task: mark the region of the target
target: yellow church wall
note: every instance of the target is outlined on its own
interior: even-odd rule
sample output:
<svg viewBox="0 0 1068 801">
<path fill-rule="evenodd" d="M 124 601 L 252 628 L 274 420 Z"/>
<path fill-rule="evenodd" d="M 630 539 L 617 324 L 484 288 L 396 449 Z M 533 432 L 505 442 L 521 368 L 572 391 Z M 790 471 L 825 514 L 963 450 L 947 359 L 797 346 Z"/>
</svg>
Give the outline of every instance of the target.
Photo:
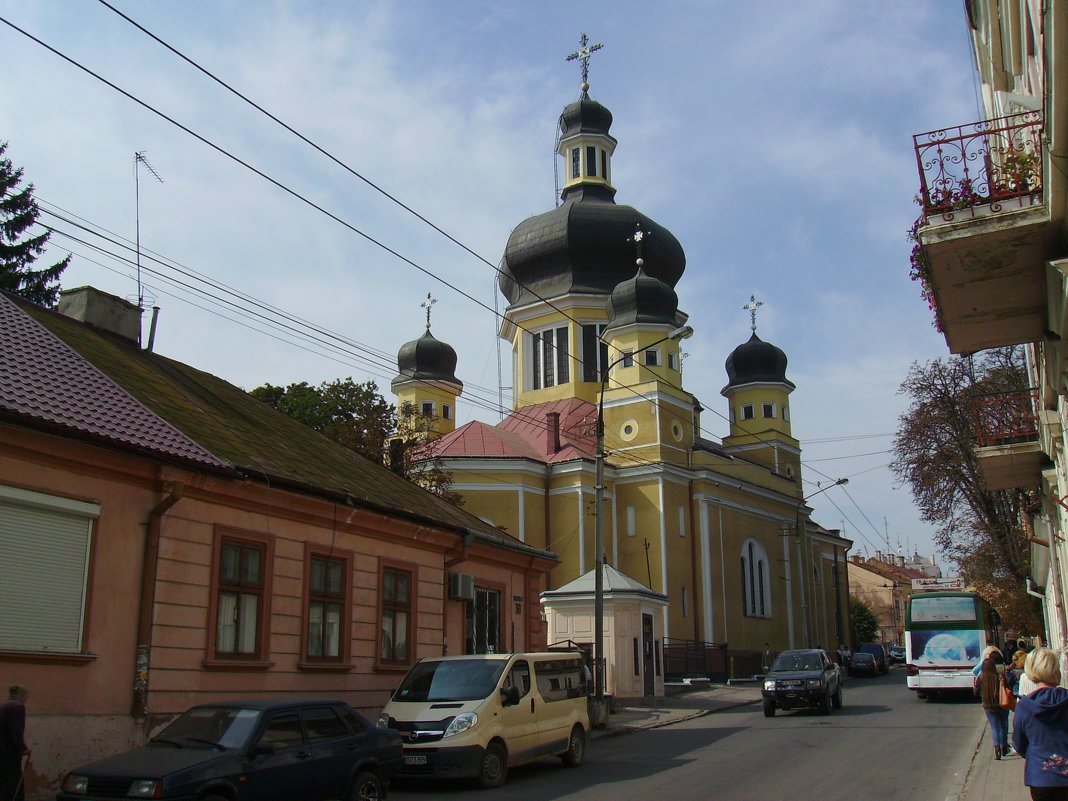
<svg viewBox="0 0 1068 801">
<path fill-rule="evenodd" d="M 640 483 L 619 483 L 615 485 L 617 517 L 620 550 L 618 567 L 621 571 L 658 592 L 663 592 L 661 577 L 659 494 L 658 483 L 654 480 Z M 648 570 L 643 540 L 650 542 Z M 633 515 L 633 529 L 629 524 Z M 627 511 L 633 507 L 633 514 Z"/>
<path fill-rule="evenodd" d="M 549 579 L 549 588 L 554 589 L 580 576 L 580 547 L 583 539 L 593 537 L 592 525 L 580 525 L 578 514 L 579 503 L 576 491 L 569 491 L 561 494 L 551 494 L 549 498 L 550 520 L 547 548 L 557 554 L 560 560 L 559 565 L 552 570 Z"/>
<path fill-rule="evenodd" d="M 518 510 L 519 504 L 515 488 L 509 487 L 501 491 L 485 490 L 463 490 L 465 503 L 464 510 L 506 531 L 512 536 L 519 537 L 520 533 Z"/>
<path fill-rule="evenodd" d="M 430 383 L 417 383 L 413 385 L 400 387 L 396 394 L 399 408 L 409 402 L 417 412 L 421 412 L 422 404 L 428 401 L 434 403 L 434 415 L 437 419 L 433 422 L 432 432 L 439 435 L 447 434 L 455 429 L 456 421 L 456 403 L 457 393 Z M 450 411 L 450 418 L 444 418 L 443 404 L 448 404 Z"/>
<path fill-rule="evenodd" d="M 690 524 L 689 483 L 672 480 L 664 480 L 664 539 L 667 554 L 668 594 L 670 599 L 668 628 L 669 636 L 687 639 L 703 639 L 700 614 L 700 575 L 703 567 Z M 694 579 L 696 565 L 698 580 L 696 586 Z"/>
</svg>

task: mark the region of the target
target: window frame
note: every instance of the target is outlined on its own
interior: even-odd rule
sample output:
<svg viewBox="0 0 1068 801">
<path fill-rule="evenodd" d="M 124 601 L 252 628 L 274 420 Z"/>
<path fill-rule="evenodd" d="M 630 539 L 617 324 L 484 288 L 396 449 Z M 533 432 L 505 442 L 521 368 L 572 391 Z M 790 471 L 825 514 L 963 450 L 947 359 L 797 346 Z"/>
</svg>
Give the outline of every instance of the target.
<svg viewBox="0 0 1068 801">
<path fill-rule="evenodd" d="M 271 610 L 274 554 L 274 538 L 266 534 L 224 526 L 216 526 L 214 535 L 210 593 L 209 621 L 207 643 L 207 653 L 204 663 L 205 667 L 229 667 L 257 669 L 264 669 L 274 664 L 269 661 Z M 244 654 L 218 650 L 220 593 L 226 591 L 226 587 L 242 587 L 241 582 L 230 584 L 221 582 L 222 551 L 224 544 L 236 544 L 261 548 L 261 560 L 262 580 L 256 588 L 260 598 L 256 628 L 256 646 L 253 653 Z"/>
<path fill-rule="evenodd" d="M 743 542 L 740 556 L 742 579 L 743 613 L 746 617 L 769 619 L 773 618 L 768 554 L 762 543 L 750 536 Z"/>
<path fill-rule="evenodd" d="M 447 403 L 442 402 L 442 409 L 441 420 L 453 420 L 452 411 L 452 405 Z"/>
<path fill-rule="evenodd" d="M 666 351 L 666 365 L 668 369 L 677 372 L 679 371 L 678 366 L 678 356 L 674 351 L 670 349 Z"/>
<path fill-rule="evenodd" d="M 756 419 L 755 416 L 755 404 L 750 403 L 740 405 L 740 419 L 743 421 Z"/>
<path fill-rule="evenodd" d="M 762 415 L 764 419 L 775 419 L 777 415 L 776 412 L 776 404 L 773 402 L 765 402 L 761 402 Z"/>
<path fill-rule="evenodd" d="M 436 412 L 436 403 L 432 400 L 421 400 L 420 402 L 419 413 L 421 417 L 431 418 L 435 416 Z M 429 405 L 429 413 L 426 411 Z"/>
<path fill-rule="evenodd" d="M 530 369 L 529 385 L 531 390 L 539 390 L 570 383 L 570 326 L 552 325 L 533 332 L 529 335 L 530 355 L 528 362 Z"/>
<path fill-rule="evenodd" d="M 378 572 L 376 628 L 375 645 L 375 668 L 379 670 L 407 670 L 415 661 L 416 644 L 414 639 L 418 609 L 418 566 L 414 564 L 389 560 L 380 560 Z M 407 611 L 406 639 L 407 653 L 403 659 L 390 659 L 383 656 L 383 627 L 386 611 Z M 407 606 L 395 603 L 387 604 L 385 597 L 385 576 L 387 572 L 408 574 L 409 589 Z M 394 619 L 394 633 L 396 628 Z"/>
<path fill-rule="evenodd" d="M 611 363 L 608 350 L 608 345 L 602 338 L 608 323 L 600 322 L 580 323 L 580 357 L 582 364 L 582 381 L 588 383 L 600 383 L 604 377 L 604 372 Z M 595 350 L 591 365 L 589 355 L 589 351 L 591 347 Z"/>
<path fill-rule="evenodd" d="M 595 145 L 585 145 L 585 152 L 586 174 L 589 177 L 598 177 L 598 161 L 597 157 L 598 149 Z"/>
<path fill-rule="evenodd" d="M 304 588 L 302 610 L 301 655 L 299 667 L 305 670 L 337 668 L 349 670 L 351 655 L 351 616 L 353 592 L 353 554 L 348 551 L 340 551 L 306 542 L 304 553 Z M 339 648 L 336 656 L 310 654 L 311 605 L 316 602 L 341 603 L 341 613 L 339 624 Z M 342 587 L 340 595 L 334 595 L 326 591 L 317 595 L 312 586 L 313 562 L 316 558 L 340 564 L 342 571 Z"/>
<path fill-rule="evenodd" d="M 647 348 L 643 350 L 643 365 L 647 367 L 662 367 L 662 362 L 660 356 L 660 348 Z"/>
<path fill-rule="evenodd" d="M 578 145 L 571 148 L 570 154 L 571 158 L 570 176 L 570 180 L 575 180 L 581 178 L 581 149 Z"/>
<path fill-rule="evenodd" d="M 478 580 L 475 585 L 475 600 L 466 601 L 464 639 L 464 652 L 473 654 L 484 653 L 507 653 L 507 649 L 505 638 L 506 622 L 509 616 L 507 607 L 507 585 L 487 580 Z M 497 593 L 497 619 L 496 642 L 499 650 L 492 652 L 481 652 L 468 650 L 472 641 L 477 645 L 477 639 L 470 629 L 469 619 L 472 615 L 471 610 L 477 602 L 479 591 L 486 593 Z"/>
</svg>

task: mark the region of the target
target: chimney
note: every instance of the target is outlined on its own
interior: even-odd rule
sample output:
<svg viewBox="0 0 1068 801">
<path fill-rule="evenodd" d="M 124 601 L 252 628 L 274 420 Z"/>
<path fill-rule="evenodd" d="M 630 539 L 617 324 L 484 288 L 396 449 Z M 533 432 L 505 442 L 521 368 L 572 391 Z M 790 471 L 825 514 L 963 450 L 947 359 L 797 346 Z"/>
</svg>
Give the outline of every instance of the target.
<svg viewBox="0 0 1068 801">
<path fill-rule="evenodd" d="M 107 331 L 139 344 L 142 310 L 136 305 L 124 299 L 101 291 L 91 286 L 85 286 L 61 291 L 57 308 L 58 312 L 74 319 Z"/>
<path fill-rule="evenodd" d="M 559 424 L 560 414 L 557 412 L 547 412 L 545 416 L 546 422 L 546 450 L 548 455 L 553 455 L 559 452 L 560 448 L 560 428 Z"/>
<path fill-rule="evenodd" d="M 875 557 L 876 561 L 883 562 L 883 554 L 881 550 L 876 550 L 875 553 Z"/>
</svg>

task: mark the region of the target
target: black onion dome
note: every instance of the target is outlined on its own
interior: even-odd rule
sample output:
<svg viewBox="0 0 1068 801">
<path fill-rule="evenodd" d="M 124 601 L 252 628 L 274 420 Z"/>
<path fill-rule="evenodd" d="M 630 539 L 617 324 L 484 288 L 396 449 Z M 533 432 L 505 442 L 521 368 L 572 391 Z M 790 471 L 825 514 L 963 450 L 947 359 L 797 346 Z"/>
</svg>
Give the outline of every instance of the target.
<svg viewBox="0 0 1068 801">
<path fill-rule="evenodd" d="M 677 319 L 678 297 L 673 288 L 663 281 L 644 272 L 644 268 L 640 268 L 635 276 L 617 285 L 610 295 L 608 307 L 608 323 L 605 330 L 620 328 L 632 324 L 658 324 L 675 327 Z"/>
<path fill-rule="evenodd" d="M 584 92 L 580 99 L 568 105 L 561 114 L 559 122 L 561 134 L 565 136 L 581 133 L 598 133 L 607 135 L 612 124 L 613 117 L 609 109 L 591 98 Z"/>
<path fill-rule="evenodd" d="M 399 374 L 392 380 L 392 385 L 411 380 L 448 382 L 462 387 L 462 383 L 454 376 L 457 362 L 457 354 L 450 345 L 435 338 L 428 329 L 420 338 L 406 343 L 399 349 L 397 360 Z"/>
<path fill-rule="evenodd" d="M 786 378 L 787 358 L 784 352 L 776 346 L 760 339 L 754 332 L 748 342 L 735 348 L 727 359 L 725 365 L 729 380 L 725 389 L 751 383 L 779 383 L 794 388 L 794 384 Z"/>
<path fill-rule="evenodd" d="M 601 194 L 607 187 L 585 186 L 568 194 L 566 201 L 557 208 L 525 220 L 513 230 L 506 247 L 498 286 L 512 305 L 573 293 L 609 294 L 621 282 L 633 277 L 636 273 L 634 244 L 631 239 L 638 224 L 649 234 L 643 243 L 644 271 L 674 288 L 685 269 L 685 254 L 681 245 L 671 232 L 632 207 L 613 203 L 610 195 Z"/>
</svg>

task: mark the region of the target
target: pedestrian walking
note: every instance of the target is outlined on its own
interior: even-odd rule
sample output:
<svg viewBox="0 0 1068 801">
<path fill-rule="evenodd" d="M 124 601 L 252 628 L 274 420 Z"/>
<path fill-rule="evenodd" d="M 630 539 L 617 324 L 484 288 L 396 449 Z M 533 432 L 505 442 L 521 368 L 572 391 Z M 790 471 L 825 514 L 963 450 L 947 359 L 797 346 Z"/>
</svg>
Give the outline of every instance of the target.
<svg viewBox="0 0 1068 801">
<path fill-rule="evenodd" d="M 1039 686 L 1033 693 L 1021 697 L 1017 709 L 1013 734 L 1013 744 L 1017 752 L 1025 758 L 1025 784 L 1029 787 L 1033 801 L 1068 801 L 1068 690 L 1056 686 L 1060 680 L 1060 660 L 1056 652 L 1039 646 L 1026 655 L 1025 674 Z"/>
<path fill-rule="evenodd" d="M 30 756 L 31 750 L 26 744 L 24 738 L 25 733 L 26 703 L 29 693 L 24 685 L 14 684 L 9 687 L 9 699 L 0 704 L 0 801 L 24 801 L 25 794 L 22 758 Z"/>
<path fill-rule="evenodd" d="M 1002 692 L 1005 667 L 1001 652 L 996 647 L 990 646 L 984 653 L 984 657 L 980 665 L 977 687 L 984 711 L 991 728 L 995 758 L 998 760 L 1008 752 L 1008 708 L 1003 705 Z"/>
</svg>

